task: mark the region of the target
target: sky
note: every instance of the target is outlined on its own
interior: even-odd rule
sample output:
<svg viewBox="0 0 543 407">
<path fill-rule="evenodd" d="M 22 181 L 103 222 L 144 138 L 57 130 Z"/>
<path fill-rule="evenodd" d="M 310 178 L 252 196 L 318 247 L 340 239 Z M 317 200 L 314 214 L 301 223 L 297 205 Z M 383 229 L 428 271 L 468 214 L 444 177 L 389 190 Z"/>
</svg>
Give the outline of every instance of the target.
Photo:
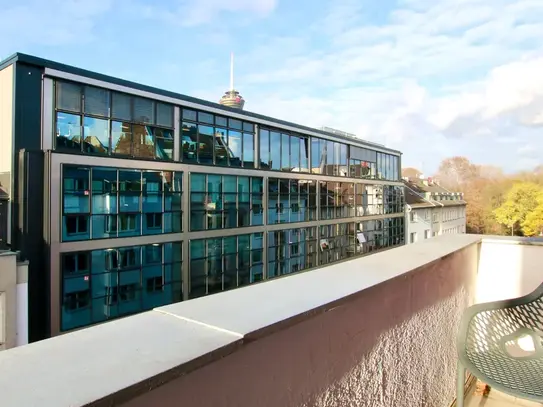
<svg viewBox="0 0 543 407">
<path fill-rule="evenodd" d="M 16 52 L 22 52 L 216 102 L 229 87 L 229 52 L 235 53 L 235 85 L 246 100 L 245 110 L 255 112 L 314 127 L 328 126 L 355 134 L 363 139 L 381 143 L 403 152 L 403 166 L 414 166 L 429 176 L 436 171 L 442 159 L 457 155 L 465 156 L 475 163 L 502 167 L 506 172 L 532 169 L 543 161 L 543 0 L 165 0 L 155 1 L 133 0 L 0 0 L 0 55 L 2 59 Z"/>
</svg>

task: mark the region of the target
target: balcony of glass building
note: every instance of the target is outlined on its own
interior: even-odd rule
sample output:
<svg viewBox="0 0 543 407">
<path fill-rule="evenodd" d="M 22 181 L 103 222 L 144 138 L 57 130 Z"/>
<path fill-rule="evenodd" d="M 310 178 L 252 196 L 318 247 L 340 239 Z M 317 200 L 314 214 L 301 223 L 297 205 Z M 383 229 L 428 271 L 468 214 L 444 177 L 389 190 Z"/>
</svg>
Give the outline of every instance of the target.
<svg viewBox="0 0 543 407">
<path fill-rule="evenodd" d="M 447 407 L 455 404 L 457 365 L 456 337 L 461 317 L 470 304 L 517 297 L 533 291 L 543 281 L 543 270 L 540 266 L 543 244 L 519 239 L 469 235 L 444 235 L 424 242 L 334 264 L 312 271 L 159 308 L 0 353 L 0 405 L 8 407 L 121 406 L 202 406 L 274 406 L 288 407 L 315 406 L 432 406 Z M 472 377 L 466 378 L 466 405 L 492 407 L 515 405 L 536 405 L 492 390 L 487 398 L 477 395 Z"/>
</svg>

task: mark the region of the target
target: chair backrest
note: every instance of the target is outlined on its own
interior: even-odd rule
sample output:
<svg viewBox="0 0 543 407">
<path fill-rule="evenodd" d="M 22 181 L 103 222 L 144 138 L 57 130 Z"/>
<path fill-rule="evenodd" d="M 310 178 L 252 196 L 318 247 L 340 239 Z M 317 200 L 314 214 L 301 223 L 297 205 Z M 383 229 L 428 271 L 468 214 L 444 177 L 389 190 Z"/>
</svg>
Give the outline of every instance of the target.
<svg viewBox="0 0 543 407">
<path fill-rule="evenodd" d="M 462 364 L 481 380 L 503 392 L 519 397 L 543 402 L 543 283 L 535 291 L 528 295 L 514 299 L 474 305 L 468 308 L 463 315 L 457 339 L 458 354 Z"/>
</svg>

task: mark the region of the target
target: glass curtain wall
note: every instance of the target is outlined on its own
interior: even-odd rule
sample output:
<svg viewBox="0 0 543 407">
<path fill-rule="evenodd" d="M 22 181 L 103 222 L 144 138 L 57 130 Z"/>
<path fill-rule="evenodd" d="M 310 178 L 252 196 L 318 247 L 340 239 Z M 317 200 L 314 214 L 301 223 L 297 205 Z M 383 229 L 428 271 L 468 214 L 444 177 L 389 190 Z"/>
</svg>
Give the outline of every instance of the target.
<svg viewBox="0 0 543 407">
<path fill-rule="evenodd" d="M 64 331 L 140 312 L 182 300 L 181 274 L 183 258 L 181 242 L 124 247 L 110 249 L 61 254 L 62 297 L 61 314 L 61 330 Z"/>
<path fill-rule="evenodd" d="M 263 233 L 248 234 L 228 237 L 213 238 L 194 240 L 190 241 L 190 298 L 195 298 L 251 284 L 263 280 Z"/>
<path fill-rule="evenodd" d="M 173 159 L 173 105 L 157 102 L 152 100 L 85 85 L 61 81 L 55 81 L 55 126 L 56 132 L 55 149 L 61 151 L 146 159 L 164 160 L 169 161 Z"/>
<path fill-rule="evenodd" d="M 62 165 L 62 241 L 72 241 L 124 237 L 182 232 L 182 188 L 183 172 L 155 171 L 69 165 Z"/>
</svg>

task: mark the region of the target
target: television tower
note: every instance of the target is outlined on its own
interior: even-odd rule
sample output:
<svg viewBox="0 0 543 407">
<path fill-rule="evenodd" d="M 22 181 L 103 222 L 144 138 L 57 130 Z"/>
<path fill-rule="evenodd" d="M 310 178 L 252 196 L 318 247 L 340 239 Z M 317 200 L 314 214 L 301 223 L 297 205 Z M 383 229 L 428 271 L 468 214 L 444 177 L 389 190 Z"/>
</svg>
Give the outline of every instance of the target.
<svg viewBox="0 0 543 407">
<path fill-rule="evenodd" d="M 219 102 L 222 105 L 232 107 L 232 108 L 243 109 L 245 101 L 238 91 L 235 90 L 234 85 L 234 55 L 235 54 L 231 53 L 230 68 L 230 88 L 221 98 Z"/>
</svg>

